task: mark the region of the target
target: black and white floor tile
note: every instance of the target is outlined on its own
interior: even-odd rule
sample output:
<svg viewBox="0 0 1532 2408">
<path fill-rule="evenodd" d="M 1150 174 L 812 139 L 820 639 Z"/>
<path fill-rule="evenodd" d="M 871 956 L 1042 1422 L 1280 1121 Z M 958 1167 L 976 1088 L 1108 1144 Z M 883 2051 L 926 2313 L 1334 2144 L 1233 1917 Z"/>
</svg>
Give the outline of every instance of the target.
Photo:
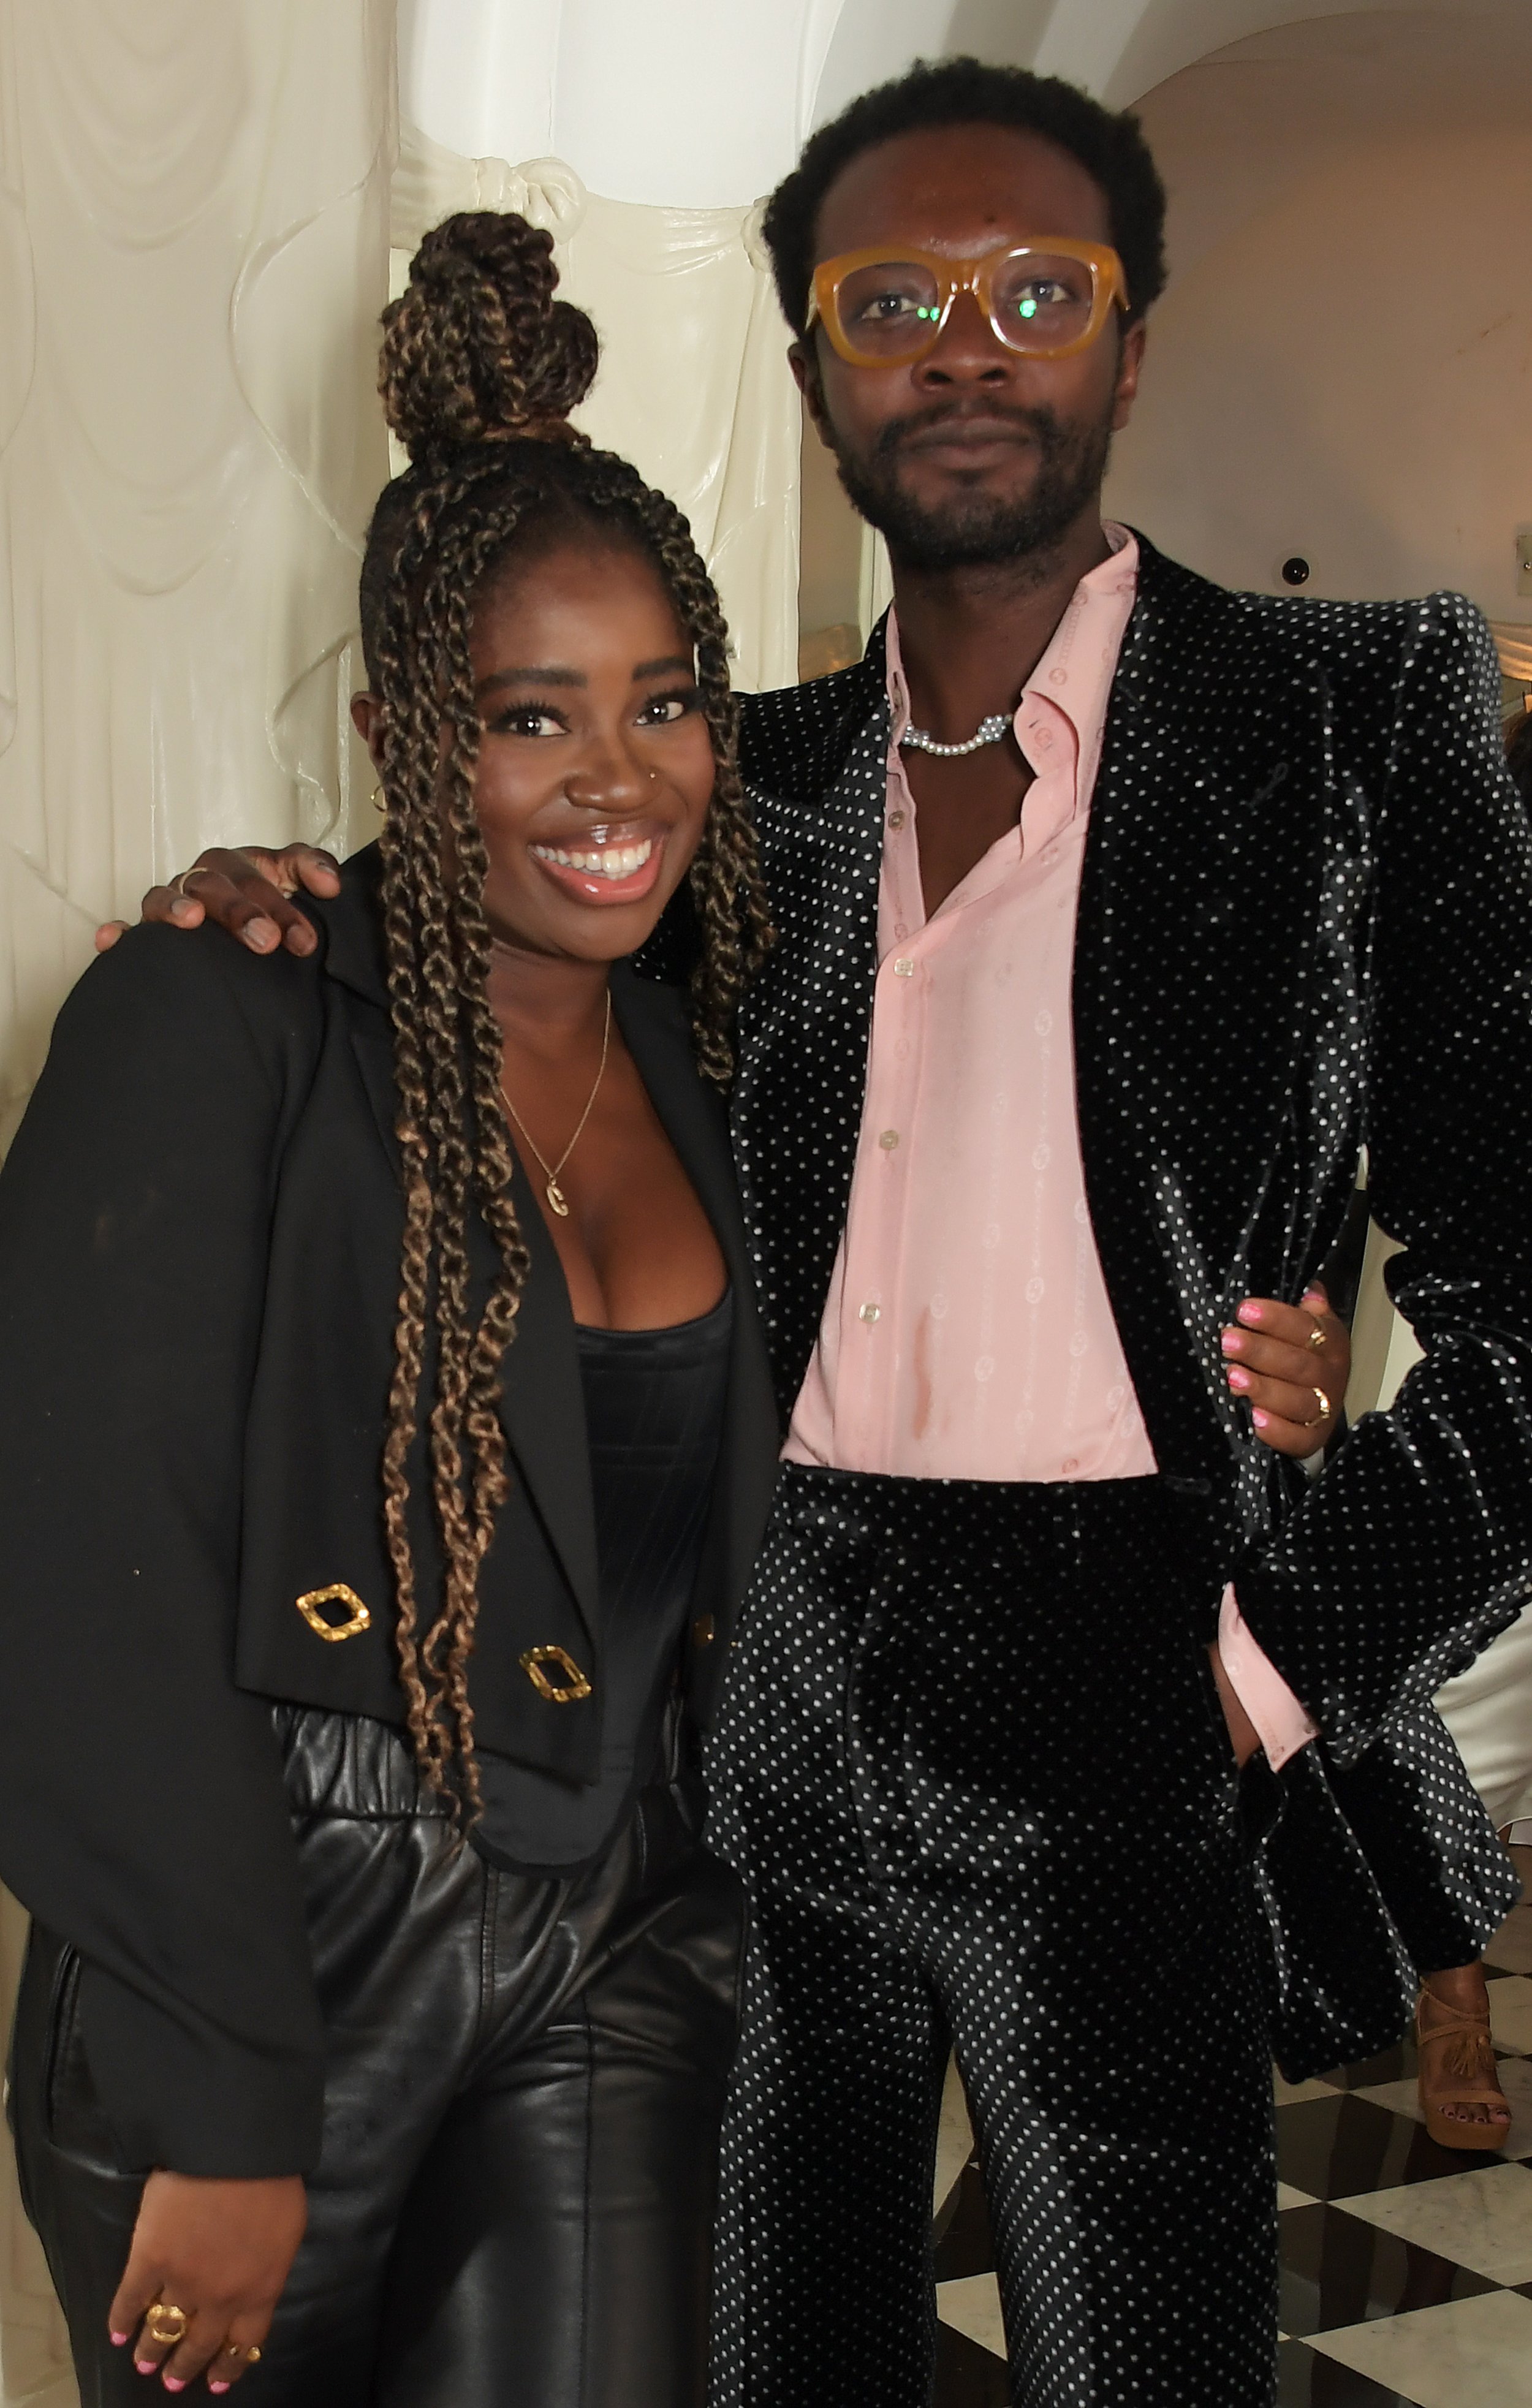
<svg viewBox="0 0 1532 2408">
<path fill-rule="evenodd" d="M 1486 1952 L 1494 2039 L 1513 2120 L 1506 2147 L 1496 2156 L 1448 2151 L 1430 2142 L 1417 2114 L 1412 2044 L 1294 2088 L 1277 2083 L 1282 2287 L 1280 2408 L 1532 2408 L 1532 1850 L 1516 1850 L 1526 1896 Z M 1007 2408 L 1004 2343 L 982 2190 L 955 2077 L 944 2106 L 938 2184 L 938 2408 Z"/>
</svg>

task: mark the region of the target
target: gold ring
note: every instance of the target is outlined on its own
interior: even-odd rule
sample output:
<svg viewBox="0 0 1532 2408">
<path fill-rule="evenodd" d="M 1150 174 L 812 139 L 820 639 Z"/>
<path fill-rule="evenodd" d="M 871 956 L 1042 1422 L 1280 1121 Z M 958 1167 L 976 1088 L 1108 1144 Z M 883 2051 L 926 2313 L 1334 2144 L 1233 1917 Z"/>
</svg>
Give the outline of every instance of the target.
<svg viewBox="0 0 1532 2408">
<path fill-rule="evenodd" d="M 211 865 L 194 864 L 189 868 L 175 875 L 169 882 L 173 891 L 186 897 L 186 889 L 185 881 L 191 876 L 196 874 L 214 874 L 211 869 Z"/>
<path fill-rule="evenodd" d="M 1324 1391 L 1316 1385 L 1311 1391 L 1319 1405 L 1319 1412 L 1305 1426 L 1314 1426 L 1331 1418 L 1331 1406 Z"/>
<path fill-rule="evenodd" d="M 254 2344 L 244 2346 L 231 2341 L 225 2344 L 225 2354 L 251 2364 L 258 2363 L 262 2358 L 261 2346 Z"/>
<path fill-rule="evenodd" d="M 1322 1327 L 1315 1326 L 1310 1332 L 1305 1343 L 1313 1351 L 1322 1351 L 1327 1342 L 1326 1334 Z"/>
<path fill-rule="evenodd" d="M 387 805 L 383 798 L 381 784 L 374 784 L 369 796 L 369 801 L 372 807 L 381 814 L 386 814 Z"/>
<path fill-rule="evenodd" d="M 147 2312 L 145 2327 L 151 2340 L 163 2347 L 172 2347 L 182 2340 L 190 2326 L 191 2316 L 187 2311 L 174 2303 L 157 2302 Z"/>
</svg>

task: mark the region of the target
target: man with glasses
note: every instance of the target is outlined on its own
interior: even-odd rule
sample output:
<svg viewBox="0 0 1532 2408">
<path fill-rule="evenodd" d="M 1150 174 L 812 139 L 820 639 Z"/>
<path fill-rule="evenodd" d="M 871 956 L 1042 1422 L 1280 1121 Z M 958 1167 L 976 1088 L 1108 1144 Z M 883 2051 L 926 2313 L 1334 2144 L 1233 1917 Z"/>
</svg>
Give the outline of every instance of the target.
<svg viewBox="0 0 1532 2408">
<path fill-rule="evenodd" d="M 746 733 L 781 947 L 746 1005 L 735 1121 L 789 1432 L 785 1478 L 712 1763 L 720 1842 L 751 1880 L 756 1933 L 723 2225 L 720 2403 L 919 2402 L 929 2382 L 928 2180 L 939 2066 L 952 2034 L 981 2148 L 1017 2401 L 1246 2405 L 1272 2397 L 1275 2280 L 1266 1944 L 1248 1869 L 1233 1755 L 1292 1765 L 1290 1811 L 1351 1956 L 1350 2030 L 1291 1993 L 1288 2052 L 1310 2071 L 1379 2043 L 1399 2010 L 1385 1916 L 1305 1742 L 1321 1728 L 1338 1776 L 1391 1724 L 1369 1783 L 1399 1807 L 1399 1854 L 1439 1823 L 1435 1892 L 1415 1866 L 1420 1917 L 1459 1927 L 1443 1964 L 1466 1962 L 1513 1895 L 1439 1733 L 1392 1723 L 1517 1610 L 1532 1544 L 1526 822 L 1499 767 L 1494 651 L 1460 599 L 1355 608 L 1224 595 L 1099 516 L 1109 442 L 1132 408 L 1161 269 L 1162 194 L 1137 126 L 1065 88 L 954 62 L 866 96 L 813 139 L 766 219 L 798 382 L 853 503 L 888 538 L 895 602 L 862 665 L 754 708 Z M 1243 1405 L 1267 1340 L 1235 1312 L 1245 1293 L 1298 1297 L 1337 1237 L 1365 1139 L 1376 1217 L 1409 1243 L 1394 1289 L 1429 1350 L 1393 1413 L 1366 1423 L 1301 1503 L 1281 1497 Z"/>
<path fill-rule="evenodd" d="M 1469 1958 L 1509 1899 L 1424 1704 L 1522 1604 L 1532 1550 L 1532 1054 L 1525 932 L 1532 918 L 1528 828 L 1498 761 L 1493 651 L 1461 599 L 1353 607 L 1223 594 L 1099 515 L 1110 439 L 1131 410 L 1162 267 L 1163 192 L 1136 125 L 1064 85 L 958 60 L 869 93 L 813 137 L 766 221 L 800 386 L 853 503 L 888 538 L 895 604 L 857 666 L 743 708 L 780 945 L 742 1011 L 733 1124 L 788 1440 L 780 1501 L 737 1649 L 711 1766 L 717 1842 L 749 1877 L 755 1928 L 721 2225 L 716 2408 L 917 2408 L 931 2386 L 930 2186 L 942 2068 L 954 2041 L 986 2170 L 1016 2401 L 1256 2408 L 1272 2398 L 1275 2321 L 1270 1999 L 1289 2063 L 1315 2070 L 1394 2035 L 1410 1972 L 1333 1789 L 1368 1760 L 1412 1872 Z M 1392 1413 L 1369 1418 L 1301 1498 L 1254 1441 L 1277 1419 L 1325 1425 L 1322 1325 L 1241 1297 L 1299 1297 L 1338 1234 L 1365 1140 L 1375 1215 L 1406 1243 L 1392 1285 L 1427 1349 Z M 292 910 L 224 854 L 196 899 L 274 944 Z M 1267 1913 L 1285 1847 L 1313 1880 L 1341 1956 Z M 1300 1334 L 1318 1337 L 1312 1387 L 1269 1376 Z M 1275 1809 L 1286 1808 L 1253 1878 L 1253 1824 Z"/>
</svg>

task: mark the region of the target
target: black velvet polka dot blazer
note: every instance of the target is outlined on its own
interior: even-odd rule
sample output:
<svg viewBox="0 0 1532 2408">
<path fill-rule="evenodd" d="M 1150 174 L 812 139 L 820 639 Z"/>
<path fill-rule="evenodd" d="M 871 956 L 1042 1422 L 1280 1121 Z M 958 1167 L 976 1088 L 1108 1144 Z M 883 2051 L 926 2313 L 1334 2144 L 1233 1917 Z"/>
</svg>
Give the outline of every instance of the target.
<svg viewBox="0 0 1532 2408">
<path fill-rule="evenodd" d="M 1358 605 L 1228 593 L 1168 561 L 1143 539 L 1139 591 L 1113 685 L 1083 874 L 1073 983 L 1078 1101 L 1088 1196 L 1109 1292 L 1162 1473 L 1184 1503 L 1211 1599 L 1230 1571 L 1254 1634 L 1348 1760 L 1391 1713 L 1425 1698 L 1521 1607 L 1532 1559 L 1532 838 L 1500 755 L 1496 657 L 1482 619 L 1462 596 Z M 881 629 L 852 669 L 745 703 L 744 746 L 781 942 L 743 1010 L 733 1124 L 780 1409 L 789 1412 L 810 1353 L 846 1213 L 870 1027 L 888 722 Z M 1248 1292 L 1296 1297 L 1335 1240 L 1365 1144 L 1374 1217 L 1407 1247 L 1390 1267 L 1392 1291 L 1427 1351 L 1392 1412 L 1366 1418 L 1319 1482 L 1296 1500 L 1224 1381 L 1219 1333 Z"/>
</svg>

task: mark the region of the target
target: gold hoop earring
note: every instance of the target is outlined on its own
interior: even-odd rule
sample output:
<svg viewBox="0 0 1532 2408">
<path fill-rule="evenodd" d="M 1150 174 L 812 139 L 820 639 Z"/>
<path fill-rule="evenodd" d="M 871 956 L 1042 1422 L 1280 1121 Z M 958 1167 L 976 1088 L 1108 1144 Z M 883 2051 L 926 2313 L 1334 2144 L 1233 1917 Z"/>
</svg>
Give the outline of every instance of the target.
<svg viewBox="0 0 1532 2408">
<path fill-rule="evenodd" d="M 381 814 L 386 814 L 387 805 L 382 796 L 381 785 L 377 783 L 371 791 L 369 800 L 373 808 Z"/>
</svg>

